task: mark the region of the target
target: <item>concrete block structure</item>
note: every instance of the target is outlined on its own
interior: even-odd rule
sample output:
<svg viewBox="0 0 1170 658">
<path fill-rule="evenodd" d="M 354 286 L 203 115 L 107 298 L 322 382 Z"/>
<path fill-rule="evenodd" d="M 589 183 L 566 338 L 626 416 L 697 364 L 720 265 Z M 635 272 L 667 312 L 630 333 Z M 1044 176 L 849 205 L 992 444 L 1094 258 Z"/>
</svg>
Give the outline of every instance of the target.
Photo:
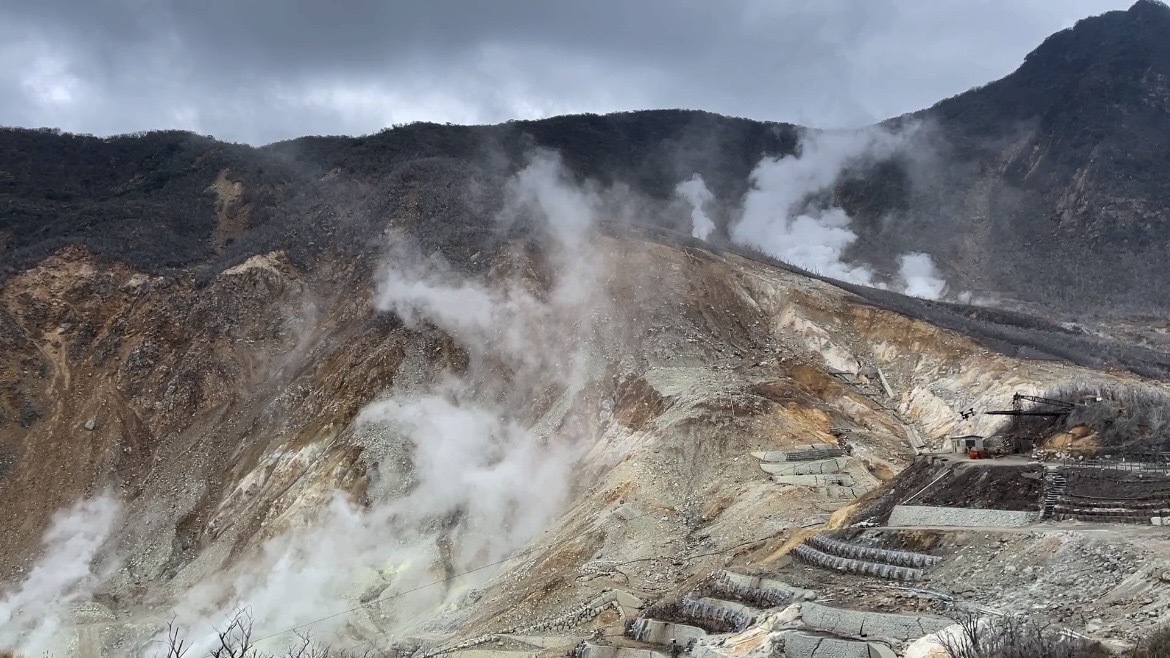
<svg viewBox="0 0 1170 658">
<path fill-rule="evenodd" d="M 571 658 L 671 658 L 667 652 L 648 649 L 628 647 L 617 647 L 584 640 L 574 648 L 570 653 Z"/>
<path fill-rule="evenodd" d="M 1019 527 L 1038 522 L 1042 516 L 1042 511 L 1013 511 L 989 509 L 925 506 L 896 505 L 890 515 L 887 525 L 892 526 L 917 527 L 929 526 L 960 527 Z"/>
<path fill-rule="evenodd" d="M 847 637 L 883 638 L 905 641 L 915 639 L 941 630 L 953 624 L 952 620 L 940 617 L 922 615 L 900 614 L 844 609 L 811 602 L 801 605 L 801 620 L 809 628 Z"/>
<path fill-rule="evenodd" d="M 834 458 L 843 456 L 845 452 L 838 447 L 830 444 L 814 444 L 803 446 L 798 446 L 792 449 L 780 451 L 773 451 L 753 452 L 752 455 L 761 461 L 769 463 L 797 461 L 814 461 Z"/>
<path fill-rule="evenodd" d="M 708 620 L 729 623 L 737 632 L 743 630 L 754 624 L 759 611 L 749 606 L 739 603 L 706 597 L 687 598 L 682 601 L 684 615 L 699 620 Z"/>
<path fill-rule="evenodd" d="M 923 568 L 932 566 L 938 562 L 939 558 L 926 554 L 914 552 L 887 549 L 834 539 L 823 535 L 818 535 L 809 539 L 808 543 L 822 552 L 858 560 L 877 562 L 906 567 Z"/>
<path fill-rule="evenodd" d="M 840 473 L 848 463 L 848 458 L 843 456 L 819 460 L 803 461 L 761 462 L 761 469 L 771 475 L 815 475 Z"/>
<path fill-rule="evenodd" d="M 784 637 L 784 654 L 786 658 L 896 658 L 897 654 L 887 646 L 880 643 L 851 640 L 812 633 L 798 631 L 786 633 Z"/>
<path fill-rule="evenodd" d="M 902 581 L 915 581 L 923 578 L 923 570 L 937 563 L 938 558 L 927 554 L 876 547 L 838 539 L 825 535 L 818 535 L 810 538 L 793 550 L 794 556 L 802 561 L 817 567 L 862 575 Z"/>
<path fill-rule="evenodd" d="M 802 544 L 793 549 L 793 555 L 802 561 L 817 567 L 861 575 L 908 582 L 919 580 L 923 577 L 922 569 L 894 565 L 847 558 L 822 552 L 807 544 Z"/>
<path fill-rule="evenodd" d="M 670 647 L 672 640 L 679 645 L 686 646 L 696 639 L 707 636 L 707 632 L 701 628 L 685 624 L 661 621 L 649 618 L 641 618 L 634 621 L 629 634 L 631 638 L 646 643 Z"/>
<path fill-rule="evenodd" d="M 806 600 L 815 596 L 814 592 L 776 580 L 739 574 L 720 569 L 712 578 L 713 592 L 718 595 L 726 595 L 743 600 L 756 601 L 772 607 L 777 607 L 798 600 Z"/>
</svg>

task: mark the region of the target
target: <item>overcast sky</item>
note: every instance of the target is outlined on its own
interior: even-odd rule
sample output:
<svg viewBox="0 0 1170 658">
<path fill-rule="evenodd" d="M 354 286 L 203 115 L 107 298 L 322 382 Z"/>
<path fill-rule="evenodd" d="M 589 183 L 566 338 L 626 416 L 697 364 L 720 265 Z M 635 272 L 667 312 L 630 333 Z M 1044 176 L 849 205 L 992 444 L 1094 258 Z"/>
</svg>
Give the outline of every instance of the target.
<svg viewBox="0 0 1170 658">
<path fill-rule="evenodd" d="M 0 125 L 47 126 L 101 135 L 159 128 L 183 128 L 229 140 L 258 144 L 308 134 L 366 134 L 395 123 L 418 120 L 481 123 L 573 113 L 655 108 L 688 108 L 823 127 L 861 125 L 916 109 L 1010 73 L 1046 36 L 1084 17 L 1133 4 L 1128 0 L 479 0 L 0 0 Z"/>
</svg>

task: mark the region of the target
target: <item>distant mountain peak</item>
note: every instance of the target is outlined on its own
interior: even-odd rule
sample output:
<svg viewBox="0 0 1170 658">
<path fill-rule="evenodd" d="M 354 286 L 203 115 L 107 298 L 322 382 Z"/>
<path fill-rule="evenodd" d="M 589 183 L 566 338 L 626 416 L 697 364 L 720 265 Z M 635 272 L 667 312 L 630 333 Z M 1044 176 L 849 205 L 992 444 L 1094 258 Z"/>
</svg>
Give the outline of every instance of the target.
<svg viewBox="0 0 1170 658">
<path fill-rule="evenodd" d="M 1074 26 L 1051 35 L 1027 55 L 1019 68 L 1004 78 L 943 101 L 930 110 L 945 122 L 960 121 L 980 136 L 995 131 L 1007 123 L 1028 121 L 1070 113 L 1079 114 L 1077 121 L 1116 121 L 1116 116 L 1106 117 L 1102 108 L 1108 107 L 1111 114 L 1119 108 L 1130 108 L 1148 104 L 1152 90 L 1170 75 L 1170 6 L 1159 0 L 1139 0 L 1127 10 L 1116 10 L 1080 20 Z"/>
<path fill-rule="evenodd" d="M 1170 17 L 1170 6 L 1160 0 L 1138 0 L 1130 7 L 1129 12 L 1143 12 L 1152 11 L 1161 13 L 1157 15 Z"/>
</svg>

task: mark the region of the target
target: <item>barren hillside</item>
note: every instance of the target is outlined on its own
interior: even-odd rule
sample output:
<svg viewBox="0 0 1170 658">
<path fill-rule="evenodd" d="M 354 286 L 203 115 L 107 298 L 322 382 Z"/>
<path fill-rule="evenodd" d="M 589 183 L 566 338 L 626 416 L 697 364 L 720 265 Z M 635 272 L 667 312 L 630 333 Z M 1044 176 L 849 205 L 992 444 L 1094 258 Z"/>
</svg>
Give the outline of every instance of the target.
<svg viewBox="0 0 1170 658">
<path fill-rule="evenodd" d="M 268 635 L 359 606 L 310 627 L 337 642 L 416 642 L 428 647 L 557 618 L 617 588 L 646 602 L 671 594 L 722 566 L 759 563 L 855 497 L 888 481 L 941 436 L 991 431 L 992 417 L 961 418 L 961 410 L 1003 406 L 1014 392 L 1088 379 L 1115 378 L 1056 361 L 1026 361 L 990 351 L 971 339 L 876 306 L 837 287 L 736 255 L 590 229 L 577 235 L 572 256 L 553 243 L 546 252 L 502 247 L 477 278 L 432 278 L 403 252 L 378 271 L 353 265 L 301 271 L 278 252 L 255 257 L 201 287 L 102 264 L 82 249 L 67 250 L 12 279 L 3 291 L 15 407 L 31 411 L 1 428 L 8 465 L 3 479 L 4 569 L 15 583 L 34 572 L 51 515 L 81 498 L 109 495 L 121 509 L 94 563 L 112 568 L 85 599 L 56 610 L 77 652 L 137 652 L 173 613 L 192 628 L 223 620 L 240 600 L 250 604 L 258 635 Z M 831 476 L 767 466 L 766 455 L 813 444 L 842 451 Z M 560 620 L 538 633 L 570 645 L 577 630 Z M 491 325 L 479 325 L 471 306 L 489 304 Z M 463 304 L 431 306 L 456 294 Z M 518 548 L 518 556 L 485 570 Z"/>
</svg>

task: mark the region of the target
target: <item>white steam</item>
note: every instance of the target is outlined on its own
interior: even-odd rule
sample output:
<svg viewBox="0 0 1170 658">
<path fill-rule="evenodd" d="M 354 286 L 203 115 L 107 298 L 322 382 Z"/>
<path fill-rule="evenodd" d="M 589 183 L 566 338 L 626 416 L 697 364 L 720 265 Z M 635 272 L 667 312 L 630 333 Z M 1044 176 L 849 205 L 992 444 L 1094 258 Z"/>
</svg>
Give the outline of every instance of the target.
<svg viewBox="0 0 1170 658">
<path fill-rule="evenodd" d="M 120 503 L 108 493 L 94 498 L 80 501 L 68 509 L 57 513 L 43 539 L 44 552 L 39 561 L 18 588 L 0 598 L 0 649 L 10 649 L 26 655 L 39 655 L 61 649 L 56 642 L 71 603 L 88 601 L 105 574 L 94 574 L 91 565 L 98 550 L 109 536 L 120 514 Z"/>
<path fill-rule="evenodd" d="M 696 173 L 688 180 L 679 183 L 676 187 L 676 193 L 688 202 L 692 208 L 691 216 L 692 220 L 692 237 L 704 240 L 715 230 L 715 224 L 706 213 L 704 206 L 714 200 L 714 195 L 707 187 L 702 177 Z"/>
<path fill-rule="evenodd" d="M 558 156 L 542 151 L 510 181 L 501 221 L 514 221 L 519 216 L 532 217 L 547 230 L 546 251 L 555 270 L 547 292 L 533 291 L 531 281 L 508 279 L 487 284 L 461 277 L 433 258 L 426 267 L 400 255 L 381 273 L 376 296 L 376 306 L 402 316 L 408 323 L 426 320 L 457 340 L 472 356 L 471 370 L 460 380 L 447 380 L 428 395 L 390 398 L 364 409 L 358 421 L 398 429 L 413 443 L 413 473 L 419 484 L 401 504 L 420 517 L 440 516 L 458 510 L 465 520 L 459 545 L 474 560 L 497 559 L 523 545 L 561 506 L 571 481 L 569 469 L 577 454 L 568 431 L 539 435 L 520 420 L 531 413 L 532 400 L 553 387 L 561 392 L 561 399 L 572 400 L 585 385 L 596 332 L 606 329 L 598 321 L 607 305 L 598 278 L 603 265 L 587 240 L 596 223 L 600 194 L 576 186 L 567 178 Z"/>
<path fill-rule="evenodd" d="M 916 297 L 933 300 L 941 298 L 946 288 L 946 281 L 939 276 L 932 259 L 928 254 L 917 252 L 910 252 L 899 257 L 899 278 L 905 294 Z"/>
<path fill-rule="evenodd" d="M 566 497 L 573 454 L 570 444 L 544 440 L 509 416 L 507 410 L 475 402 L 467 390 L 454 383 L 441 393 L 416 397 L 396 398 L 371 405 L 362 414 L 358 422 L 378 424 L 401 430 L 412 444 L 413 474 L 418 483 L 407 496 L 391 505 L 394 517 L 408 525 L 458 512 L 462 521 L 452 539 L 452 565 L 458 573 L 500 559 L 526 543 L 535 533 L 544 528 Z"/>
<path fill-rule="evenodd" d="M 741 215 L 730 231 L 732 240 L 739 244 L 753 247 L 772 257 L 824 276 L 851 283 L 882 287 L 874 270 L 869 265 L 847 262 L 844 252 L 859 238 L 851 228 L 852 218 L 828 198 L 832 187 L 844 172 L 867 163 L 887 158 L 910 147 L 914 131 L 893 132 L 877 126 L 855 131 L 802 133 L 799 155 L 761 159 L 750 176 L 751 188 L 743 200 Z M 900 257 L 902 291 L 907 294 L 934 299 L 941 295 L 945 285 L 927 254 L 911 253 Z"/>
<path fill-rule="evenodd" d="M 571 183 L 557 154 L 542 150 L 530 159 L 529 164 L 508 183 L 509 204 L 501 213 L 501 221 L 510 221 L 518 214 L 535 213 L 538 219 L 543 219 L 557 246 L 568 247 L 579 246 L 594 226 L 596 209 L 602 201 L 595 192 L 583 189 Z"/>
<path fill-rule="evenodd" d="M 867 266 L 847 264 L 843 258 L 844 250 L 858 238 L 850 228 L 851 219 L 841 208 L 830 205 L 815 197 L 829 190 L 847 167 L 864 159 L 889 157 L 903 145 L 905 137 L 880 129 L 803 134 L 799 155 L 762 159 L 750 176 L 752 187 L 744 198 L 742 215 L 732 229 L 731 236 L 735 242 L 756 247 L 768 255 L 805 269 L 839 280 L 865 285 L 873 285 L 875 273 Z"/>
<path fill-rule="evenodd" d="M 357 422 L 390 430 L 402 436 L 403 457 L 411 463 L 403 483 L 391 467 L 381 474 L 386 480 L 375 486 L 373 506 L 361 507 L 338 492 L 307 531 L 275 538 L 264 545 L 261 564 L 244 569 L 232 585 L 235 596 L 226 607 L 215 589 L 194 592 L 177 621 L 187 629 L 221 625 L 232 610 L 249 610 L 258 636 L 310 623 L 315 637 L 339 642 L 352 614 L 321 620 L 360 602 L 396 594 L 385 610 L 372 609 L 398 627 L 438 613 L 441 605 L 493 573 L 473 571 L 504 558 L 542 529 L 564 501 L 574 453 L 563 443 L 544 441 L 507 416 L 507 410 L 479 404 L 460 382 L 448 381 L 437 393 L 386 400 L 366 407 Z M 213 636 L 195 638 L 198 649 L 213 645 Z M 393 489 L 409 489 L 405 496 L 392 496 Z M 283 636 L 274 639 L 278 645 L 296 638 Z M 423 587 L 440 580 L 439 586 Z"/>
<path fill-rule="evenodd" d="M 189 628 L 221 625 L 234 609 L 249 609 L 257 636 L 316 621 L 362 602 L 387 598 L 391 603 L 313 624 L 316 637 L 337 643 L 364 614 L 378 618 L 379 633 L 432 617 L 493 572 L 479 569 L 508 556 L 549 524 L 566 500 L 579 450 L 573 423 L 532 417 L 533 400 L 550 394 L 570 402 L 588 383 L 596 332 L 609 330 L 604 321 L 605 298 L 598 283 L 600 259 L 586 240 L 594 225 L 599 196 L 570 183 L 556 157 L 542 153 L 510 181 L 502 222 L 530 217 L 544 228 L 553 274 L 543 291 L 521 277 L 464 277 L 437 256 L 425 257 L 400 244 L 377 276 L 374 304 L 421 330 L 430 324 L 450 336 L 471 357 L 466 373 L 442 377 L 432 385 L 370 404 L 357 417 L 357 434 L 375 442 L 379 457 L 365 507 L 337 494 L 308 530 L 267 541 L 257 564 L 248 565 L 228 587 L 214 582 L 191 591 L 178 610 L 178 625 Z M 437 580 L 440 584 L 398 597 Z"/>
</svg>

